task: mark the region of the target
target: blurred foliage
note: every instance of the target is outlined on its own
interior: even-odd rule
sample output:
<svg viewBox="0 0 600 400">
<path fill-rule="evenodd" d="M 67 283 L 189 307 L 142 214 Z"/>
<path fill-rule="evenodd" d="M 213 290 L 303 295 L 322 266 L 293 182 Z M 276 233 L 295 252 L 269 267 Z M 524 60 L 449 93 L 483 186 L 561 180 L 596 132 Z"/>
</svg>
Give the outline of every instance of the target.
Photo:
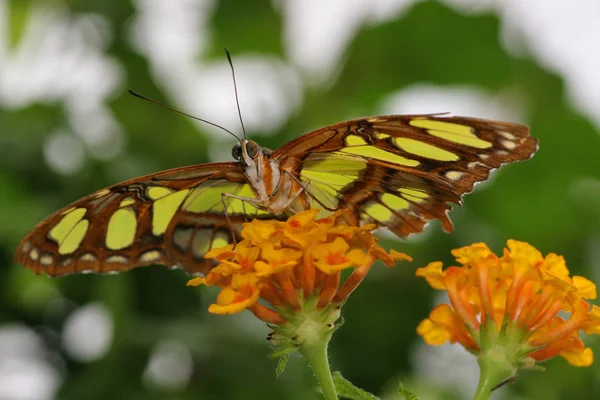
<svg viewBox="0 0 600 400">
<path fill-rule="evenodd" d="M 135 11 L 134 2 L 66 0 L 72 14 L 95 13 L 109 20 L 112 40 L 106 52 L 123 67 L 125 78 L 109 105 L 127 136 L 126 150 L 110 161 L 87 157 L 82 168 L 72 175 L 59 175 L 47 166 L 42 152 L 48 133 L 70 124 L 62 103 L 49 101 L 0 111 L 0 324 L 23 323 L 38 331 L 51 351 L 64 380 L 57 396 L 61 399 L 218 399 L 227 398 L 318 399 L 311 372 L 299 358 L 293 358 L 281 378 L 275 379 L 275 362 L 267 358 L 266 327 L 246 316 L 214 317 L 206 311 L 215 294 L 205 289 L 185 288 L 186 275 L 158 267 L 142 268 L 117 276 L 72 276 L 56 279 L 37 276 L 12 262 L 12 254 L 20 239 L 41 219 L 71 201 L 122 179 L 183 165 L 205 162 L 210 139 L 189 120 L 134 99 L 125 92 L 129 86 L 168 104 L 169 97 L 151 71 L 147 60 L 131 48 L 125 28 Z M 414 262 L 389 270 L 374 270 L 344 308 L 345 325 L 335 334 L 331 350 L 332 366 L 360 388 L 393 397 L 400 379 L 421 398 L 458 398 L 459 394 L 425 381 L 414 369 L 415 346 L 421 343 L 414 330 L 419 321 L 427 315 L 435 296 L 425 283 L 414 278 L 414 269 L 434 260 L 450 261 L 449 249 L 484 240 L 498 253 L 508 237 L 528 241 L 542 251 L 564 254 L 573 273 L 598 279 L 597 265 L 591 265 L 590 246 L 598 245 L 600 213 L 598 188 L 587 190 L 584 179 L 600 179 L 598 159 L 600 136 L 591 123 L 568 103 L 562 79 L 542 68 L 533 57 L 508 55 L 500 44 L 498 18 L 491 14 L 462 15 L 435 2 L 424 1 L 392 21 L 362 27 L 347 48 L 333 80 L 326 85 L 306 85 L 302 106 L 273 137 L 251 132 L 264 146 L 275 148 L 302 133 L 352 117 L 375 115 L 383 98 L 416 82 L 440 85 L 472 85 L 492 94 L 507 90 L 518 93 L 526 109 L 523 114 L 540 142 L 540 151 L 531 161 L 507 167 L 495 175 L 493 181 L 465 198 L 465 207 L 451 212 L 457 229 L 448 235 L 434 222 L 423 238 L 403 242 L 386 238 L 384 243 L 416 257 Z M 234 56 L 250 53 L 285 59 L 281 15 L 269 1 L 243 2 L 223 1 L 213 10 L 208 27 L 210 44 L 201 61 L 223 61 L 222 47 L 228 47 Z M 71 359 L 58 340 L 66 318 L 75 308 L 93 301 L 107 305 L 116 327 L 109 352 L 97 361 L 86 363 Z M 504 393 L 535 399 L 587 399 L 592 392 L 600 393 L 600 366 L 577 370 L 561 360 L 552 360 L 544 373 L 524 372 Z M 188 386 L 178 392 L 147 386 L 142 377 L 154 344 L 166 338 L 178 338 L 192 350 L 194 370 Z M 31 2 L 9 0 L 11 46 L 18 46 Z M 47 307 L 59 295 L 65 305 L 57 311 Z M 599 352 L 599 342 L 589 342 Z"/>
</svg>

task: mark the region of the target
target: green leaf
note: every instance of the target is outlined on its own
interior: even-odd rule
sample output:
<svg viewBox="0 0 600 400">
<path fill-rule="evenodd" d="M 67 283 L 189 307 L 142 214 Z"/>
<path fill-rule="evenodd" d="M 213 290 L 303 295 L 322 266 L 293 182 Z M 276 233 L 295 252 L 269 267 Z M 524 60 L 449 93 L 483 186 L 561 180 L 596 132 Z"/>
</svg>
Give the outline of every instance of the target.
<svg viewBox="0 0 600 400">
<path fill-rule="evenodd" d="M 335 371 L 333 375 L 334 384 L 339 397 L 347 398 L 353 400 L 378 400 L 379 398 L 374 395 L 363 390 L 355 386 L 349 381 L 345 378 L 342 375 L 339 371 Z"/>
<path fill-rule="evenodd" d="M 405 386 L 404 386 L 401 381 L 399 384 L 399 393 L 407 400 L 419 400 L 417 396 L 413 393 Z"/>
</svg>

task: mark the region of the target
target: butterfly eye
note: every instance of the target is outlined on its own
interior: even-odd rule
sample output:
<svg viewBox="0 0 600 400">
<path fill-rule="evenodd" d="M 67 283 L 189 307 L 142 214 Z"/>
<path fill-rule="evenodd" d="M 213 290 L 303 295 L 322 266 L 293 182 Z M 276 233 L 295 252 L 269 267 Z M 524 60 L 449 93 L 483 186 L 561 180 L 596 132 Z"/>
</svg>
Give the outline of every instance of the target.
<svg viewBox="0 0 600 400">
<path fill-rule="evenodd" d="M 239 143 L 235 145 L 234 146 L 232 149 L 232 155 L 235 160 L 240 160 L 242 155 L 242 149 L 240 144 Z"/>
<path fill-rule="evenodd" d="M 254 158 L 258 153 L 260 149 L 260 147 L 257 143 L 252 141 L 248 141 L 246 144 L 247 153 L 250 158 Z"/>
</svg>

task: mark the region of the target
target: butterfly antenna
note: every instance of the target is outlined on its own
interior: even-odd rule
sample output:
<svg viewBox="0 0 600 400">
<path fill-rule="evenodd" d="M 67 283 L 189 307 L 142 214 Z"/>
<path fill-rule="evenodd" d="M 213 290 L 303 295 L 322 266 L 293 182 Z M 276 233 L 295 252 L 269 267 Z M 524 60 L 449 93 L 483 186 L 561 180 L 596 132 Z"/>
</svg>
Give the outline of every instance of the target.
<svg viewBox="0 0 600 400">
<path fill-rule="evenodd" d="M 244 138 L 247 139 L 247 137 L 245 129 L 242 118 L 238 95 L 235 73 L 231 57 L 229 52 L 225 47 L 225 51 L 231 68 L 234 86 L 235 95 L 238 113 L 242 129 L 243 130 Z"/>
<path fill-rule="evenodd" d="M 215 123 L 202 119 L 186 113 L 173 108 L 157 101 L 144 96 L 130 89 L 127 91 L 134 96 L 150 102 L 177 113 L 198 121 L 211 125 L 224 131 L 235 137 L 239 142 L 240 138 L 229 130 Z"/>
</svg>

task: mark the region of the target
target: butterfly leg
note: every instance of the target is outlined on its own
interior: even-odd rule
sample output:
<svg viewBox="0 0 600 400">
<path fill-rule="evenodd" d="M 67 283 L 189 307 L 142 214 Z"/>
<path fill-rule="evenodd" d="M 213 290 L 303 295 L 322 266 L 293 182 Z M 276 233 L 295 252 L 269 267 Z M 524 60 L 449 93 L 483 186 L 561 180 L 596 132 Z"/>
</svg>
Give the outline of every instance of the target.
<svg viewBox="0 0 600 400">
<path fill-rule="evenodd" d="M 247 220 L 247 216 L 245 208 L 245 203 L 247 202 L 253 205 L 257 208 L 261 207 L 263 203 L 258 199 L 240 196 L 235 195 L 228 193 L 221 193 L 221 200 L 224 214 L 232 236 L 234 244 L 237 244 L 237 238 L 232 224 L 230 218 L 229 213 L 227 210 L 227 204 L 224 198 L 229 198 L 236 199 L 242 202 L 242 205 L 244 213 L 244 216 Z"/>
<path fill-rule="evenodd" d="M 295 182 L 299 184 L 302 188 L 300 192 L 304 191 L 322 207 L 326 210 L 331 212 L 335 212 L 336 210 L 335 208 L 331 208 L 327 206 L 323 203 L 315 196 L 310 191 L 309 185 L 307 185 L 300 181 L 297 177 L 293 175 L 290 171 L 284 170 L 283 172 L 288 174 Z M 299 193 L 294 195 L 294 200 L 299 194 Z"/>
<path fill-rule="evenodd" d="M 308 181 L 305 186 L 306 186 L 306 189 L 302 189 L 305 190 L 308 194 L 312 193 L 310 191 L 310 181 Z M 310 209 L 310 203 L 307 201 L 305 204 L 305 211 L 309 209 Z M 310 196 L 314 198 L 312 195 Z"/>
<path fill-rule="evenodd" d="M 249 222 L 248 215 L 245 207 L 246 201 L 242 201 L 242 205 L 244 216 L 244 220 L 245 222 Z"/>
<path fill-rule="evenodd" d="M 283 209 L 285 210 L 289 208 L 297 199 L 302 193 L 306 191 L 306 189 L 304 188 L 300 188 L 298 191 L 293 194 L 288 201 L 284 204 Z M 305 207 L 305 210 L 309 208 Z"/>
</svg>

